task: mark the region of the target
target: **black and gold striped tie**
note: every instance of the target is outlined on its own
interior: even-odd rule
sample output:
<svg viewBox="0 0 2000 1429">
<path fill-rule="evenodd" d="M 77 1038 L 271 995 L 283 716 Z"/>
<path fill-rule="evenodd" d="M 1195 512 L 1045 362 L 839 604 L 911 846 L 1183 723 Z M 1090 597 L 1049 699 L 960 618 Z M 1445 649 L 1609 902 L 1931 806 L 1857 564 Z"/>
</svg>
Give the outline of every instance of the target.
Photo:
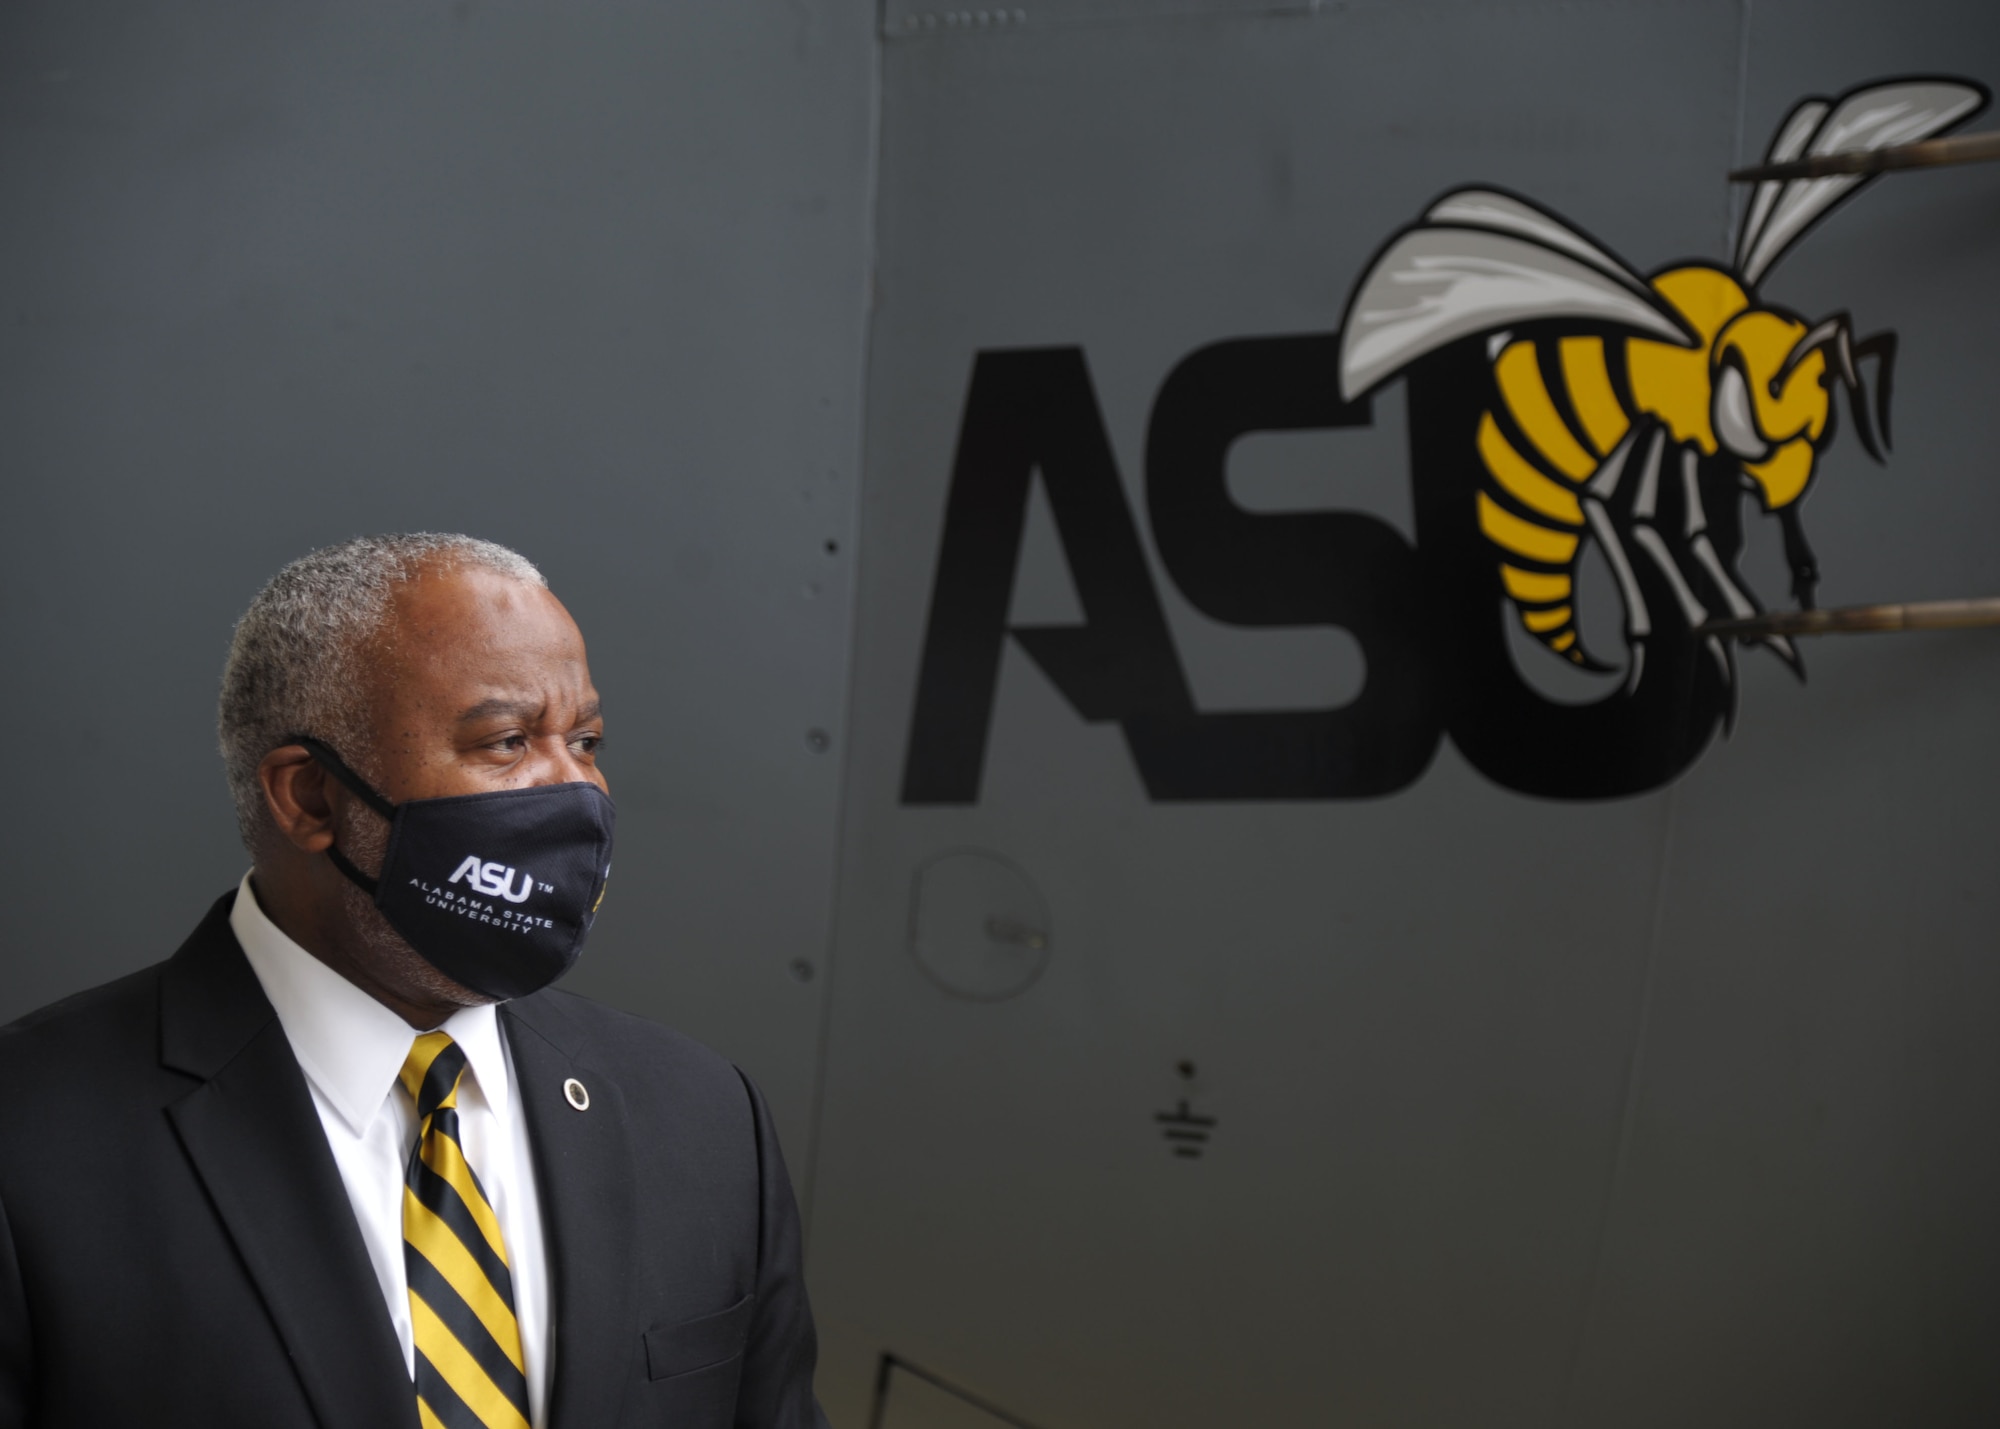
<svg viewBox="0 0 2000 1429">
<path fill-rule="evenodd" d="M 418 1036 L 401 1072 L 401 1084 L 415 1100 L 420 1130 L 406 1173 L 403 1221 L 419 1415 L 424 1429 L 528 1429 L 527 1387 L 507 1253 L 497 1216 L 462 1151 L 455 1101 L 466 1066 L 465 1054 L 445 1032 L 434 1032 Z"/>
</svg>

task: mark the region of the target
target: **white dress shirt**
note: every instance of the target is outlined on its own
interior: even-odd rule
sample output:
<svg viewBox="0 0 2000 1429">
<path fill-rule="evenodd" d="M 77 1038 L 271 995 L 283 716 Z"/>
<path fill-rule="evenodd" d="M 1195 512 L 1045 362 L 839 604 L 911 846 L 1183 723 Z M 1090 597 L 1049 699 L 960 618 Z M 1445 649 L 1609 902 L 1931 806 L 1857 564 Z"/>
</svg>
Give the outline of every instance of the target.
<svg viewBox="0 0 2000 1429">
<path fill-rule="evenodd" d="M 246 873 L 232 908 L 231 924 L 303 1070 L 413 1380 L 414 1356 L 402 1224 L 404 1173 L 418 1130 L 414 1104 L 397 1079 L 418 1032 L 394 1012 L 297 945 L 260 909 Z M 544 1429 L 551 1354 L 550 1277 L 527 1131 L 515 1092 L 512 1065 L 494 1005 L 461 1009 L 440 1025 L 464 1051 L 468 1063 L 457 1101 L 462 1148 L 499 1218 L 507 1249 L 534 1429 Z"/>
</svg>

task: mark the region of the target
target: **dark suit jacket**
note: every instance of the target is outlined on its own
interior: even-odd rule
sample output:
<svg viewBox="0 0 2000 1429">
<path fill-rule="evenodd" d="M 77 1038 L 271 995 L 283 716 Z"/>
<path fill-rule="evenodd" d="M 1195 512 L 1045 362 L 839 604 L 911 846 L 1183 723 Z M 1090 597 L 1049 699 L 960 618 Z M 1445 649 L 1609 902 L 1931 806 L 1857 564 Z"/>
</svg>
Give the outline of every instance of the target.
<svg viewBox="0 0 2000 1429">
<path fill-rule="evenodd" d="M 305 1080 L 276 1017 L 229 927 L 226 896 L 168 962 L 58 1004 L 0 1031 L 0 1429 L 161 1425 L 416 1429 L 414 1390 Z M 753 1086 L 724 1059 L 667 1029 L 552 990 L 501 1009 L 534 1152 L 554 1287 L 552 1429 L 650 1425 L 824 1429 L 811 1386 L 816 1344 L 801 1275 L 799 1221 L 766 1106 Z M 589 1110 L 573 1110 L 562 1089 L 572 1076 L 589 1089 Z"/>
</svg>

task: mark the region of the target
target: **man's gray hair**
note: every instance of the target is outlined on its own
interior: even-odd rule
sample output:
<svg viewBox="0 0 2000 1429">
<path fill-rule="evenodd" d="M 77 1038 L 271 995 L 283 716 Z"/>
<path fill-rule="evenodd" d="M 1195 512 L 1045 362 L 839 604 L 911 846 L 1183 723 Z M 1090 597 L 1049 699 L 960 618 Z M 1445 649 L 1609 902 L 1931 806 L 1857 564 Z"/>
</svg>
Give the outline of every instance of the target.
<svg viewBox="0 0 2000 1429">
<path fill-rule="evenodd" d="M 360 768 L 372 764 L 363 649 L 387 617 L 394 588 L 426 570 L 478 567 L 546 589 L 546 581 L 534 565 L 510 548 L 466 535 L 422 532 L 356 538 L 314 551 L 286 565 L 258 594 L 236 626 L 223 676 L 218 717 L 218 734 L 243 841 L 254 852 L 269 817 L 257 771 L 265 755 L 295 734 L 309 734 L 328 743 Z"/>
</svg>

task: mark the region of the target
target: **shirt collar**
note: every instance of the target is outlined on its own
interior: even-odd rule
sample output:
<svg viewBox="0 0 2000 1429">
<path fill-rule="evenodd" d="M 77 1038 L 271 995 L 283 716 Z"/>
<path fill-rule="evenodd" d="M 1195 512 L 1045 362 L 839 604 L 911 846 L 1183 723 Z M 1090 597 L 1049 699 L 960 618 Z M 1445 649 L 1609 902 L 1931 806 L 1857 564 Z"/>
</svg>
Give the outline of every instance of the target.
<svg viewBox="0 0 2000 1429">
<path fill-rule="evenodd" d="M 417 1033 L 397 1014 L 298 945 L 261 910 L 247 873 L 239 886 L 229 921 L 278 1018 L 302 1070 L 356 1135 L 362 1134 L 393 1090 Z M 468 1080 L 496 1115 L 507 1116 L 511 1087 L 494 1004 L 461 1008 L 441 1025 L 467 1055 Z"/>
</svg>

